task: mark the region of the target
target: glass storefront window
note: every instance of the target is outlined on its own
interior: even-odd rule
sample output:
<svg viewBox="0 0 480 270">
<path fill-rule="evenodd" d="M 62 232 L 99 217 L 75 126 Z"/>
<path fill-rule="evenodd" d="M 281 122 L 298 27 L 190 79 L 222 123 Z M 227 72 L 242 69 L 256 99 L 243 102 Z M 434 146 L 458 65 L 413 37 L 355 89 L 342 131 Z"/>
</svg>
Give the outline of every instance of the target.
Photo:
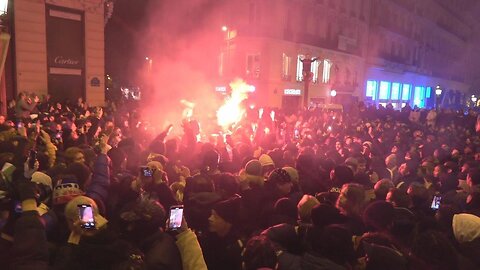
<svg viewBox="0 0 480 270">
<path fill-rule="evenodd" d="M 391 94 L 391 100 L 398 100 L 400 97 L 400 83 L 392 83 Z"/>
<path fill-rule="evenodd" d="M 425 88 L 420 86 L 416 86 L 415 88 L 414 97 L 414 105 L 419 107 L 421 108 L 425 107 L 424 106 Z"/>
<path fill-rule="evenodd" d="M 380 83 L 379 92 L 379 99 L 381 99 L 385 100 L 389 99 L 390 93 L 390 82 L 385 81 L 381 81 Z"/>
<path fill-rule="evenodd" d="M 372 98 L 372 100 L 374 100 L 376 99 L 377 85 L 377 81 L 375 81 L 369 80 L 368 82 L 367 80 L 366 96 Z"/>
<path fill-rule="evenodd" d="M 402 95 L 402 100 L 407 101 L 411 98 L 410 97 L 411 85 L 409 84 L 403 84 Z"/>
</svg>

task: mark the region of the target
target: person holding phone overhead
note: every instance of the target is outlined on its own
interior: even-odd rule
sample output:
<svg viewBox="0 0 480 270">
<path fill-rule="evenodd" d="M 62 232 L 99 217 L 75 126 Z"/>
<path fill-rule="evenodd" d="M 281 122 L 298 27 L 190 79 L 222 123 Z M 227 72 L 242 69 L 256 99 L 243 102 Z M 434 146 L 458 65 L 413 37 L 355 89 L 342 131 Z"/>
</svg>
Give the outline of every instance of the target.
<svg viewBox="0 0 480 270">
<path fill-rule="evenodd" d="M 118 238 L 114 232 L 106 226 L 108 222 L 100 213 L 95 201 L 88 197 L 84 196 L 78 196 L 67 203 L 64 213 L 67 220 L 68 226 L 70 233 L 67 244 L 60 248 L 56 257 L 53 269 L 115 269 L 119 265 L 128 265 L 127 269 L 142 269 L 144 266 L 144 257 L 143 253 L 127 241 Z"/>
</svg>

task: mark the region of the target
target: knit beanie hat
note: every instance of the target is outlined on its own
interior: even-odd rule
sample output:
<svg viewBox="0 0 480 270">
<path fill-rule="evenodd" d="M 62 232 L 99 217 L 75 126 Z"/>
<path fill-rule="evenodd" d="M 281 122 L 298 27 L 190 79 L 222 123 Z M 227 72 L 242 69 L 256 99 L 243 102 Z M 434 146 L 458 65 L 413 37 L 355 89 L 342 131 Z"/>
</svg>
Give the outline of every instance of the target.
<svg viewBox="0 0 480 270">
<path fill-rule="evenodd" d="M 262 154 L 259 158 L 260 164 L 261 162 L 262 167 L 271 166 L 275 166 L 275 165 L 272 159 L 269 155 L 265 154 Z"/>
<path fill-rule="evenodd" d="M 293 183 L 298 183 L 299 181 L 299 176 L 298 172 L 295 168 L 291 167 L 283 167 L 283 170 L 287 171 L 287 172 L 290 176 L 291 179 Z"/>
<path fill-rule="evenodd" d="M 65 204 L 72 200 L 72 199 L 76 197 L 84 194 L 84 192 L 80 187 L 76 180 L 76 178 L 72 175 L 65 175 L 62 179 L 60 184 L 56 185 L 53 191 L 53 204 L 56 205 L 60 205 Z"/>
<path fill-rule="evenodd" d="M 297 206 L 298 212 L 298 217 L 299 217 L 301 221 L 308 222 L 311 220 L 311 212 L 313 207 L 321 203 L 314 197 L 310 195 L 303 195 Z"/>
<path fill-rule="evenodd" d="M 290 199 L 285 197 L 277 200 L 274 206 L 274 210 L 275 214 L 281 215 L 292 218 L 292 219 L 296 221 L 297 217 L 297 209 L 294 202 Z"/>
<path fill-rule="evenodd" d="M 337 208 L 329 204 L 319 204 L 315 206 L 314 206 L 311 211 L 311 218 L 313 223 L 315 227 L 322 228 L 332 224 L 340 224 L 345 222 L 345 217 L 341 214 Z"/>
<path fill-rule="evenodd" d="M 227 222 L 233 225 L 237 225 L 240 220 L 239 216 L 239 212 L 241 207 L 241 198 L 237 196 L 236 196 L 229 199 L 222 201 L 219 202 L 214 205 L 213 208 L 217 214 L 219 216 Z"/>
<path fill-rule="evenodd" d="M 408 269 L 407 265 L 408 261 L 400 252 L 392 248 L 384 246 L 371 243 L 364 241 L 363 243 L 363 247 L 365 251 L 368 258 L 367 263 L 367 269 L 385 269 L 400 270 L 404 270 Z"/>
<path fill-rule="evenodd" d="M 47 187 L 51 190 L 53 189 L 52 185 L 52 181 L 51 177 L 46 174 L 42 172 L 38 172 L 38 171 L 32 174 L 32 176 L 31 181 L 38 184 L 41 184 Z"/>
<path fill-rule="evenodd" d="M 364 224 L 371 229 L 378 231 L 389 228 L 387 227 L 393 224 L 395 212 L 393 205 L 387 202 L 383 201 L 376 201 L 369 204 L 364 211 L 363 216 Z"/>
<path fill-rule="evenodd" d="M 259 160 L 255 159 L 251 159 L 246 165 L 245 168 L 245 172 L 250 175 L 261 176 L 262 176 L 262 164 Z"/>
<path fill-rule="evenodd" d="M 480 238 L 480 217 L 470 214 L 463 213 L 461 214 L 457 214 L 453 216 L 453 220 L 452 224 L 454 236 L 459 243 L 471 242 L 472 241 Z"/>
</svg>

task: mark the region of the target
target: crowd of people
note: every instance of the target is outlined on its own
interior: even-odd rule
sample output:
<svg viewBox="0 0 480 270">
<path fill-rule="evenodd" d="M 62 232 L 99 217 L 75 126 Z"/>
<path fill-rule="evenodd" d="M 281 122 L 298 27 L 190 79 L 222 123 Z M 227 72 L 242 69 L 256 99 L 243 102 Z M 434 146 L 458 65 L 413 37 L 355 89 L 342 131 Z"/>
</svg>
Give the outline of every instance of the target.
<svg viewBox="0 0 480 270">
<path fill-rule="evenodd" d="M 75 102 L 54 102 L 47 96 L 39 98 L 35 95 L 22 93 L 15 102 L 10 103 L 8 115 L 0 115 L 0 260 L 3 269 L 199 269 L 222 270 L 247 269 L 480 269 L 480 138 L 476 129 L 477 117 L 474 111 L 424 110 L 407 106 L 396 112 L 391 106 L 377 108 L 360 103 L 349 107 L 347 111 L 312 108 L 293 113 L 277 110 L 272 114 L 267 108 L 260 119 L 257 112 L 249 112 L 226 133 L 204 135 L 195 119 L 183 119 L 181 134 L 170 134 L 171 126 L 151 137 L 136 104 L 111 104 L 105 107 L 89 107 L 81 98 Z M 177 211 L 170 216 L 171 207 Z"/>
</svg>

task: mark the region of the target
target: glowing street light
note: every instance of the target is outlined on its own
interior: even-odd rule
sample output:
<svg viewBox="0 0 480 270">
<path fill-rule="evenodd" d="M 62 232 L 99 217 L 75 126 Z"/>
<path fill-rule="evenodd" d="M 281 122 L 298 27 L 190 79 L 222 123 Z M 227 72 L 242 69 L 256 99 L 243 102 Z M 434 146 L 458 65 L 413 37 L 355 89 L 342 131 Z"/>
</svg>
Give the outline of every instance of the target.
<svg viewBox="0 0 480 270">
<path fill-rule="evenodd" d="M 149 58 L 150 57 L 145 57 L 145 61 L 146 59 L 148 62 Z"/>
<path fill-rule="evenodd" d="M 333 97 L 335 97 L 337 95 L 337 91 L 333 89 L 330 91 L 330 96 Z"/>
<path fill-rule="evenodd" d="M 478 99 L 475 95 L 472 95 L 471 98 L 472 103 L 473 101 L 473 106 L 476 106 L 476 103 Z"/>
<path fill-rule="evenodd" d="M 227 32 L 228 31 L 228 27 L 224 25 L 224 27 L 223 25 L 221 29 L 223 32 Z"/>
<path fill-rule="evenodd" d="M 439 104 L 440 102 L 440 97 L 442 94 L 443 90 L 441 89 L 440 85 L 438 85 L 435 87 L 436 101 L 436 108 L 438 111 L 440 104 Z"/>
</svg>

